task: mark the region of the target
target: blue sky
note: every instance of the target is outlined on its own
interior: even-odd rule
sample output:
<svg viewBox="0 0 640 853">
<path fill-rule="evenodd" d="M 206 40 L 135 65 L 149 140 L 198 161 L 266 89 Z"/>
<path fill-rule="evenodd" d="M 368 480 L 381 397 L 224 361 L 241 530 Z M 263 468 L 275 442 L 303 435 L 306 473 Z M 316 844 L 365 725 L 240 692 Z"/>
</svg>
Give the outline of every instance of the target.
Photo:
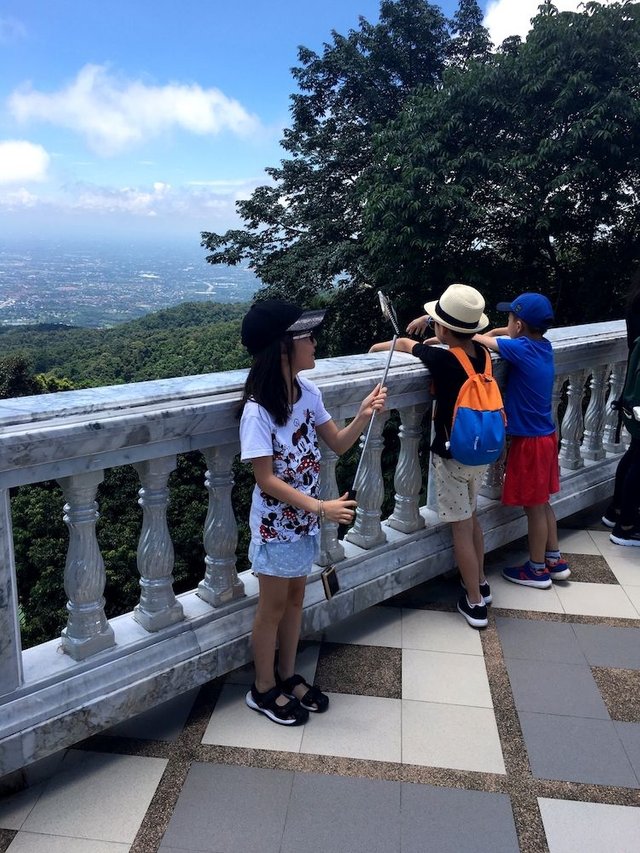
<svg viewBox="0 0 640 853">
<path fill-rule="evenodd" d="M 201 229 L 220 231 L 239 226 L 234 204 L 266 180 L 264 167 L 277 164 L 283 153 L 279 146 L 283 128 L 289 124 L 289 95 L 296 89 L 289 70 L 296 64 L 298 44 L 320 51 L 334 29 L 341 33 L 357 27 L 360 14 L 373 23 L 378 20 L 379 0 L 152 0 L 0 0 L 0 237 L 28 237 L 45 233 L 60 237 L 104 234 L 159 237 L 197 235 Z M 540 0 L 484 0 L 485 21 L 496 44 L 512 33 L 524 34 Z M 447 16 L 454 13 L 458 0 L 443 0 L 438 4 Z M 578 0 L 559 0 L 559 9 L 576 9 Z"/>
</svg>

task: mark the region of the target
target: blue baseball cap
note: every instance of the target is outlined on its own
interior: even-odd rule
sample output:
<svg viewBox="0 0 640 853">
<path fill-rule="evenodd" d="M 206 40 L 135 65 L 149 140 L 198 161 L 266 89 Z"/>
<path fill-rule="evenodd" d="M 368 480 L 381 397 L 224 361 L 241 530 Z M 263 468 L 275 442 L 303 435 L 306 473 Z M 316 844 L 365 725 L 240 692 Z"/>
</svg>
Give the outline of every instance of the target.
<svg viewBox="0 0 640 853">
<path fill-rule="evenodd" d="M 520 295 L 511 302 L 501 302 L 497 304 L 497 310 L 513 313 L 515 317 L 522 320 L 534 329 L 546 331 L 553 322 L 554 318 L 553 308 L 548 298 L 542 294 L 529 292 Z"/>
</svg>

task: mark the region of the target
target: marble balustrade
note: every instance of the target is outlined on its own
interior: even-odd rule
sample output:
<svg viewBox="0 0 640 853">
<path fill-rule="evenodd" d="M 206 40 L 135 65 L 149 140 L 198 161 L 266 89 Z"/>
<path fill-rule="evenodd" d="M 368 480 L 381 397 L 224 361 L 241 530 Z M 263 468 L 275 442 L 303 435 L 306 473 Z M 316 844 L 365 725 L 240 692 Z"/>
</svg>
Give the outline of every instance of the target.
<svg viewBox="0 0 640 853">
<path fill-rule="evenodd" d="M 232 463 L 239 449 L 236 411 L 245 370 L 0 401 L 0 776 L 244 663 L 250 658 L 249 639 L 257 588 L 251 573 L 236 573 L 237 528 L 231 504 Z M 382 519 L 383 487 L 380 467 L 386 414 L 375 419 L 360 478 L 356 521 L 343 542 L 338 540 L 335 524 L 323 527 L 318 570 L 310 578 L 305 605 L 304 631 L 312 632 L 452 567 L 450 535 L 429 506 L 420 506 L 422 483 L 417 447 L 430 407 L 427 372 L 412 356 L 395 353 L 388 378 L 389 409 L 398 409 L 400 450 L 394 478 L 394 508 L 388 519 Z M 555 408 L 558 413 L 563 488 L 554 503 L 559 518 L 608 496 L 624 438 L 616 443 L 616 416 L 609 403 L 620 394 L 626 358 L 624 324 L 620 321 L 558 329 L 550 333 L 556 354 Z M 60 638 L 27 650 L 21 650 L 9 489 L 53 479 L 60 483 L 65 503 L 59 508 L 70 534 L 66 561 L 59 574 L 68 598 L 68 620 Z M 132 465 L 140 479 L 139 500 L 143 512 L 138 551 L 141 597 L 133 612 L 107 621 L 104 608 L 105 567 L 96 530 L 96 491 L 107 468 Z M 204 527 L 202 580 L 194 591 L 176 597 L 172 587 L 173 547 L 167 522 L 168 484 L 178 454 L 198 449 L 208 463 L 202 498 L 209 503 Z M 384 353 L 322 360 L 311 375 L 323 391 L 325 402 L 338 424 L 351 417 L 383 371 Z M 499 505 L 501 466 L 489 468 L 479 508 L 488 551 L 522 535 L 527 527 L 521 511 Z M 327 603 L 319 581 L 320 566 L 338 563 L 342 593 Z M 337 495 L 336 456 L 324 448 L 321 489 L 325 499 Z M 496 371 L 502 382 L 505 366 L 497 361 Z"/>
</svg>

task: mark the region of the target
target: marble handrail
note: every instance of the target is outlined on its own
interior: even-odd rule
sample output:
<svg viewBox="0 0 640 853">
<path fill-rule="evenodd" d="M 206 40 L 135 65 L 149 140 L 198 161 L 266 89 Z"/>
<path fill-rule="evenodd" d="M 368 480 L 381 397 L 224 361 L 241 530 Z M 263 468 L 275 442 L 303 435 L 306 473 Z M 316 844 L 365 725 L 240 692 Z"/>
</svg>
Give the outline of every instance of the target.
<svg viewBox="0 0 640 853">
<path fill-rule="evenodd" d="M 168 696 L 199 683 L 245 661 L 256 589 L 250 574 L 236 573 L 237 528 L 231 504 L 232 462 L 238 451 L 237 406 L 246 371 L 230 372 L 0 401 L 0 707 L 5 708 L 0 729 L 0 773 L 23 765 L 65 743 L 131 715 Z M 394 479 L 394 508 L 388 520 L 382 518 L 383 491 L 381 469 L 383 417 L 376 419 L 363 464 L 356 521 L 344 543 L 338 541 L 335 525 L 324 526 L 318 564 L 341 563 L 341 583 L 345 593 L 326 603 L 311 578 L 305 624 L 315 628 L 381 599 L 446 567 L 442 559 L 448 534 L 428 508 L 418 504 L 422 484 L 418 448 L 423 418 L 430 406 L 428 373 L 414 357 L 396 352 L 388 375 L 389 409 L 400 412 L 400 451 Z M 556 355 L 555 404 L 559 411 L 563 486 L 558 512 L 566 514 L 601 495 L 611 481 L 617 455 L 625 449 L 625 440 L 615 443 L 615 419 L 609 402 L 618 396 L 627 352 L 623 322 L 614 322 L 554 329 L 550 334 Z M 9 488 L 54 479 L 61 483 L 65 504 L 60 510 L 70 531 L 66 565 L 59 568 L 68 597 L 69 620 L 59 639 L 22 652 L 20 642 Z M 104 612 L 105 567 L 96 530 L 96 490 L 106 468 L 133 465 L 140 479 L 139 500 L 143 514 L 138 550 L 141 596 L 134 612 L 107 621 Z M 172 589 L 173 547 L 166 521 L 168 479 L 179 453 L 200 450 L 208 463 L 202 498 L 209 503 L 203 534 L 205 556 L 202 580 L 194 592 L 176 597 Z M 355 415 L 360 402 L 378 380 L 387 355 L 371 354 L 319 361 L 311 376 L 323 391 L 326 406 L 338 423 Z M 490 467 L 482 492 L 486 499 L 482 509 L 492 526 L 487 539 L 490 548 L 523 533 L 521 514 L 499 506 L 500 464 Z M 336 496 L 335 456 L 324 447 L 321 488 L 324 497 Z M 90 724 L 75 717 L 82 707 L 95 709 Z M 61 722 L 75 720 L 65 736 Z M 496 372 L 500 378 L 506 366 L 497 361 Z"/>
</svg>

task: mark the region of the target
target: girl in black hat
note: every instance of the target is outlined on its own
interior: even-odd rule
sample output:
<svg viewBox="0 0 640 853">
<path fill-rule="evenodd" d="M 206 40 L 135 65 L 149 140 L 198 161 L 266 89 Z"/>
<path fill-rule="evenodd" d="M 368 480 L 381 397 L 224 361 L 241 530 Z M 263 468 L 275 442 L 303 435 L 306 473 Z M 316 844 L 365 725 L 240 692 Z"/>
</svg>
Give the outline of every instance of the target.
<svg viewBox="0 0 640 853">
<path fill-rule="evenodd" d="M 339 430 L 324 407 L 320 391 L 309 379 L 300 377 L 298 372 L 315 367 L 315 331 L 322 322 L 325 311 L 305 311 L 287 302 L 270 300 L 254 304 L 242 322 L 242 341 L 254 358 L 244 389 L 240 427 L 241 459 L 252 463 L 256 484 L 253 494 L 250 516 L 251 539 L 249 557 L 259 582 L 259 596 L 252 634 L 256 681 L 246 696 L 247 705 L 280 725 L 299 725 L 307 721 L 309 712 L 322 713 L 328 708 L 329 698 L 295 672 L 295 661 L 300 632 L 305 583 L 318 552 L 319 522 L 325 519 L 346 525 L 352 521 L 356 504 L 347 494 L 336 500 L 323 501 L 318 498 L 319 457 L 318 434 L 336 454 L 342 454 L 355 443 L 374 412 L 383 411 L 387 391 L 378 386 L 366 397 L 351 424 Z M 276 644 L 279 658 L 275 666 Z"/>
</svg>

